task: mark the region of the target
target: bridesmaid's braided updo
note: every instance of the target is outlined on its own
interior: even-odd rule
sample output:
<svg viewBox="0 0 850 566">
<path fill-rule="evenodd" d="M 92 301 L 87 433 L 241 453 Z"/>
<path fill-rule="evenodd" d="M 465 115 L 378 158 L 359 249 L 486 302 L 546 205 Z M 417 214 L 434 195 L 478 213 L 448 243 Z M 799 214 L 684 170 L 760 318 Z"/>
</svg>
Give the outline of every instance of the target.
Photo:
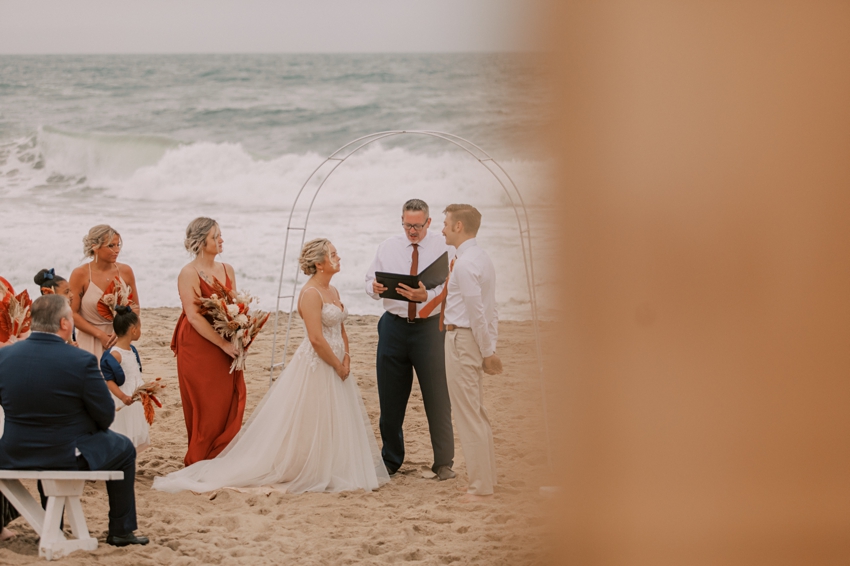
<svg viewBox="0 0 850 566">
<path fill-rule="evenodd" d="M 299 264 L 302 272 L 308 275 L 312 275 L 316 273 L 317 269 L 316 265 L 321 263 L 330 255 L 330 249 L 329 247 L 330 241 L 324 238 L 317 238 L 306 243 L 302 249 L 299 259 Z"/>
<path fill-rule="evenodd" d="M 120 235 L 115 229 L 110 226 L 102 223 L 91 228 L 88 233 L 83 239 L 84 257 L 91 258 L 95 256 L 95 250 L 109 243 L 115 236 L 119 236 L 119 243 L 123 243 Z"/>
<path fill-rule="evenodd" d="M 195 256 L 198 256 L 205 245 L 206 239 L 210 232 L 218 225 L 216 221 L 210 218 L 204 217 L 199 217 L 190 222 L 186 230 L 186 236 L 184 243 L 185 249 Z"/>
</svg>

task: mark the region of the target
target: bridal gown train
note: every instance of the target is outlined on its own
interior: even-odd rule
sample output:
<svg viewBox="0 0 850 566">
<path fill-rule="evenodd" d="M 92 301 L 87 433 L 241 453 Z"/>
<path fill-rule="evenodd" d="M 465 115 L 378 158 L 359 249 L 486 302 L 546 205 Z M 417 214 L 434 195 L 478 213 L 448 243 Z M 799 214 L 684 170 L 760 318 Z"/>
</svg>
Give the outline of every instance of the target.
<svg viewBox="0 0 850 566">
<path fill-rule="evenodd" d="M 164 477 L 155 478 L 153 488 L 169 492 L 188 490 L 204 492 L 224 487 L 247 487 L 270 486 L 283 488 L 289 493 L 314 492 L 335 492 L 361 489 L 374 490 L 389 480 L 354 375 L 342 381 L 332 367 L 318 357 L 306 336 L 292 359 L 258 405 L 245 427 L 216 458 L 198 462 Z M 323 334 L 339 359 L 345 354 L 341 326 L 348 312 L 331 303 L 324 303 L 322 311 Z"/>
</svg>

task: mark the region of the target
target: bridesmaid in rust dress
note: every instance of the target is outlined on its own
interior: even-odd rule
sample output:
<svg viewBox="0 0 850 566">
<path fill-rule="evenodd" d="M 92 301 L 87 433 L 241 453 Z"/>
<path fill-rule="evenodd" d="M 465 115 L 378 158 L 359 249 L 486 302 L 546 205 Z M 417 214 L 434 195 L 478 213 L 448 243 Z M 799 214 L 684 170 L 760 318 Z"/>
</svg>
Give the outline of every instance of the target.
<svg viewBox="0 0 850 566">
<path fill-rule="evenodd" d="M 181 269 L 178 281 L 178 288 L 183 309 L 174 332 L 171 346 L 177 358 L 178 379 L 188 437 L 188 448 L 184 461 L 186 467 L 199 461 L 213 458 L 221 452 L 241 429 L 246 397 L 246 389 L 242 371 L 229 372 L 236 351 L 232 344 L 216 332 L 208 319 L 200 314 L 196 302 L 197 296 L 210 297 L 214 292 L 212 283 L 216 280 L 233 293 L 236 289 L 235 273 L 230 265 L 214 261 L 221 251 L 223 242 L 218 224 L 212 219 L 201 217 L 192 221 L 187 228 L 184 246 L 196 258 Z"/>
</svg>

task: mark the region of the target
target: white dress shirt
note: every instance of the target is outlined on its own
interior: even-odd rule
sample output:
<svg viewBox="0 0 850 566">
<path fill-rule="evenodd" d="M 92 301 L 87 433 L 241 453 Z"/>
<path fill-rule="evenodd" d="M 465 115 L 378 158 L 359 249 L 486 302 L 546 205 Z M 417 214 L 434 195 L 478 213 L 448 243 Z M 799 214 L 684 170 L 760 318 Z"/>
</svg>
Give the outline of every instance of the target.
<svg viewBox="0 0 850 566">
<path fill-rule="evenodd" d="M 457 250 L 457 256 L 449 279 L 444 317 L 445 324 L 452 324 L 459 327 L 470 328 L 483 357 L 489 357 L 495 353 L 498 334 L 498 316 L 495 295 L 495 269 L 492 261 L 487 253 L 477 245 L 476 239 L 472 238 L 461 244 Z"/>
<path fill-rule="evenodd" d="M 403 233 L 386 240 L 379 246 L 374 259 L 365 277 L 365 290 L 368 295 L 377 300 L 381 297 L 373 291 L 372 283 L 375 279 L 375 271 L 403 274 L 409 274 L 412 262 L 413 245 Z M 443 254 L 447 252 L 449 259 L 454 255 L 454 248 L 446 245 L 444 238 L 441 234 L 433 232 L 429 230 L 426 235 L 418 244 L 418 273 L 422 272 Z M 383 306 L 386 311 L 403 318 L 408 318 L 408 302 L 390 299 L 383 299 Z M 443 284 L 427 291 L 428 296 L 427 300 L 416 305 L 418 317 L 419 311 L 442 291 Z M 429 316 L 438 315 L 441 307 L 437 306 Z"/>
</svg>

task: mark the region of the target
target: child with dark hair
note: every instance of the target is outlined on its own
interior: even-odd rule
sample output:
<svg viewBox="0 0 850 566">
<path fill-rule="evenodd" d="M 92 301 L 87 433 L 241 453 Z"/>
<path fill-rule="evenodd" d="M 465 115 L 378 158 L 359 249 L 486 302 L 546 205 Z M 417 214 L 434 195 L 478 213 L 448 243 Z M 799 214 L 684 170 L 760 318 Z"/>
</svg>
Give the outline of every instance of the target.
<svg viewBox="0 0 850 566">
<path fill-rule="evenodd" d="M 71 294 L 70 285 L 67 280 L 60 276 L 55 274 L 54 268 L 49 269 L 42 269 L 34 276 L 34 281 L 40 288 L 41 295 L 56 294 L 64 296 L 70 300 Z"/>
<path fill-rule="evenodd" d="M 117 306 L 113 320 L 113 328 L 117 339 L 115 345 L 104 352 L 100 361 L 101 370 L 116 404 L 117 413 L 110 429 L 129 438 L 133 443 L 138 453 L 150 446 L 149 426 L 145 418 L 143 405 L 133 400 L 133 395 L 138 387 L 144 384 L 140 359 L 138 352 L 132 343 L 141 337 L 141 323 L 137 314 L 128 306 Z"/>
<path fill-rule="evenodd" d="M 55 268 L 49 269 L 41 269 L 34 277 L 34 282 L 39 286 L 41 295 L 56 294 L 66 297 L 70 303 L 71 297 L 71 291 L 69 282 L 61 276 L 55 274 Z M 76 346 L 76 329 L 73 330 L 71 344 Z"/>
</svg>

